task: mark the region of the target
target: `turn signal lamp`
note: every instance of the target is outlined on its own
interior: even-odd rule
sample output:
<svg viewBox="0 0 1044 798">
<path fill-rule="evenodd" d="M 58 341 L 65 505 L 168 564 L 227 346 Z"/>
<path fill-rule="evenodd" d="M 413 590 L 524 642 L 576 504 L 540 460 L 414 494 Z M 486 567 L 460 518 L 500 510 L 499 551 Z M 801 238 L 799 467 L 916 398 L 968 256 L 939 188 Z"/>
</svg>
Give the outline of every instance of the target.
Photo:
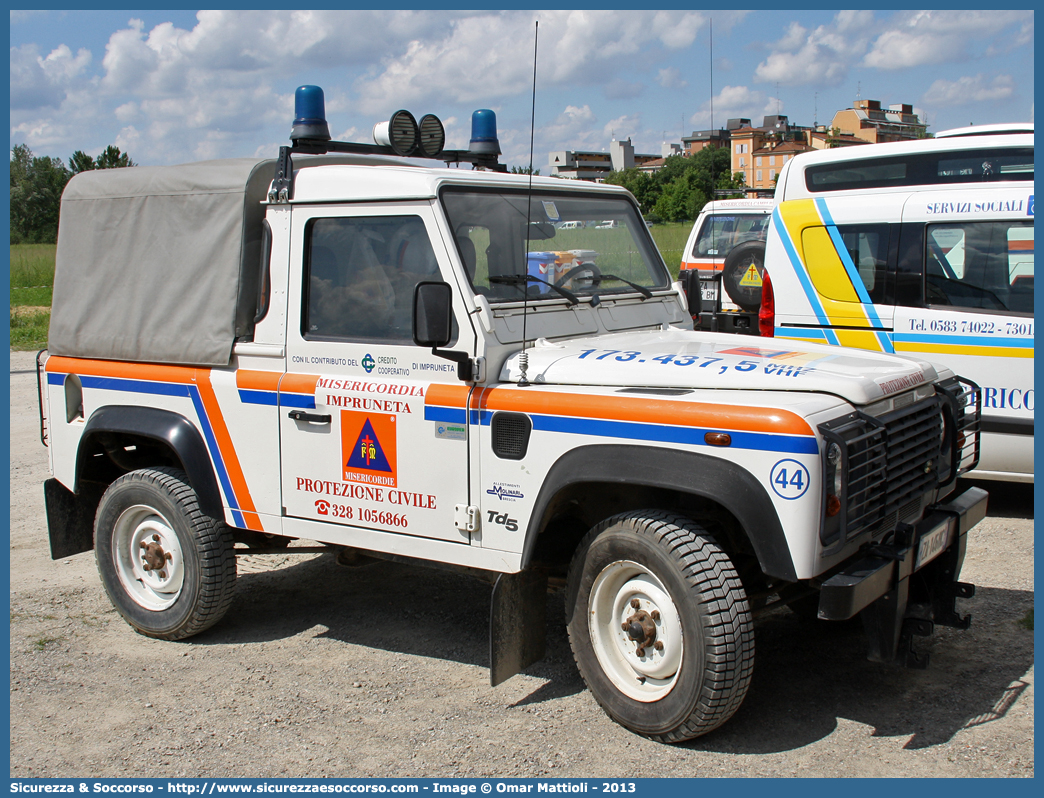
<svg viewBox="0 0 1044 798">
<path fill-rule="evenodd" d="M 501 150 L 497 136 L 496 119 L 494 111 L 487 109 L 481 109 L 473 112 L 472 119 L 472 132 L 468 151 L 473 154 L 482 154 L 499 155 Z"/>
<path fill-rule="evenodd" d="M 373 138 L 378 145 L 389 146 L 400 156 L 412 155 L 418 143 L 419 133 L 417 122 L 411 113 L 405 110 L 399 110 L 386 122 L 381 122 L 375 125 L 373 131 Z"/>
<path fill-rule="evenodd" d="M 292 141 L 302 140 L 329 141 L 331 137 L 328 124 L 325 115 L 325 103 L 323 90 L 319 86 L 311 85 L 304 85 L 297 88 L 295 95 L 295 116 L 290 137 Z"/>
</svg>

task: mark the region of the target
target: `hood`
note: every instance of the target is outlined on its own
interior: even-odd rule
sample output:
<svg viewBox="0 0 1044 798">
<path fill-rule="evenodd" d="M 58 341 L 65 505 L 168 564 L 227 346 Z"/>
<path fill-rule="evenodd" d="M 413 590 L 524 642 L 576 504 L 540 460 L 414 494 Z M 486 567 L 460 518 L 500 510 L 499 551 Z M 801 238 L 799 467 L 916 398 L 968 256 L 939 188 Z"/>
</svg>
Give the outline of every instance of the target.
<svg viewBox="0 0 1044 798">
<path fill-rule="evenodd" d="M 826 393 L 838 396 L 859 407 L 938 379 L 932 364 L 901 356 L 801 342 L 672 329 L 657 332 L 621 333 L 560 342 L 539 339 L 528 350 L 528 381 L 538 384 L 737 390 L 782 390 Z M 506 361 L 500 377 L 503 382 L 517 382 L 520 376 L 518 352 Z"/>
</svg>

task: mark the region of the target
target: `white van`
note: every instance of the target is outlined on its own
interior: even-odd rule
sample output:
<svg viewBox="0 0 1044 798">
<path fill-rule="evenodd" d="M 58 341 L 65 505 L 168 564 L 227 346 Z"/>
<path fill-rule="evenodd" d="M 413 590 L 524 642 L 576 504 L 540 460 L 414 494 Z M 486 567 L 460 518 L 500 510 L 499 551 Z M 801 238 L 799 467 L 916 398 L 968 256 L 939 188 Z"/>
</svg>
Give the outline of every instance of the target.
<svg viewBox="0 0 1044 798">
<path fill-rule="evenodd" d="M 700 293 L 704 300 L 715 301 L 723 287 L 722 308 L 729 309 L 747 307 L 752 303 L 755 310 L 760 299 L 763 248 L 774 203 L 773 199 L 730 199 L 708 202 L 702 209 L 691 231 L 683 251 L 680 268 L 683 281 L 687 270 L 698 270 L 700 279 Z M 735 250 L 749 243 L 732 258 L 731 262 L 728 257 Z M 721 273 L 720 283 L 714 278 Z M 749 258 L 742 255 L 749 251 Z"/>
<path fill-rule="evenodd" d="M 765 255 L 768 278 L 760 318 L 761 334 L 910 355 L 938 362 L 982 386 L 982 454 L 975 477 L 1033 482 L 1034 339 L 1033 292 L 1034 189 L 1032 124 L 1009 130 L 999 126 L 951 131 L 927 140 L 828 150 L 796 156 L 781 172 Z"/>
</svg>

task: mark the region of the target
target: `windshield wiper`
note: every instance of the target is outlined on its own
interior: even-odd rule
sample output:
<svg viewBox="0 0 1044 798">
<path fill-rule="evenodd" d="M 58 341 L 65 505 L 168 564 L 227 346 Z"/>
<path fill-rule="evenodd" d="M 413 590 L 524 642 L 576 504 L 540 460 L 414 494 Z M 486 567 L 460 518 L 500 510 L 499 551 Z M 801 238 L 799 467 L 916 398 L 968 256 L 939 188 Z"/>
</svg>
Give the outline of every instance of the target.
<svg viewBox="0 0 1044 798">
<path fill-rule="evenodd" d="M 549 287 L 558 293 L 569 301 L 570 305 L 575 305 L 579 304 L 579 299 L 575 294 L 552 283 L 532 275 L 526 274 L 515 274 L 513 275 L 507 275 L 493 276 L 489 277 L 489 283 L 521 286 L 530 282 L 540 283 Z"/>
<path fill-rule="evenodd" d="M 596 285 L 605 280 L 615 280 L 626 284 L 641 294 L 643 298 L 642 301 L 649 298 L 652 298 L 653 294 L 646 288 L 616 275 L 602 273 L 600 276 L 594 279 Z"/>
</svg>

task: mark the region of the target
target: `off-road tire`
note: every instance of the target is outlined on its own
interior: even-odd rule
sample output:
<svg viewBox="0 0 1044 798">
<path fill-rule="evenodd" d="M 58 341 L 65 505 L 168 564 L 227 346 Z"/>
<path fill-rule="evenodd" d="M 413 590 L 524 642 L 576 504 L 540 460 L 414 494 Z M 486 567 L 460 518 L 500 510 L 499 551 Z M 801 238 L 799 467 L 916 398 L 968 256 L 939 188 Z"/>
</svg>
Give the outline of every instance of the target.
<svg viewBox="0 0 1044 798">
<path fill-rule="evenodd" d="M 205 515 L 185 473 L 173 468 L 142 469 L 121 476 L 110 485 L 101 498 L 95 521 L 95 554 L 102 583 L 114 607 L 131 626 L 145 636 L 169 640 L 185 639 L 210 627 L 222 618 L 232 602 L 236 573 L 233 537 L 224 522 Z M 165 562 L 161 568 L 146 568 L 140 543 L 158 544 Z"/>
<path fill-rule="evenodd" d="M 702 526 L 690 519 L 657 510 L 645 510 L 613 516 L 594 527 L 581 542 L 570 567 L 566 600 L 567 628 L 576 663 L 590 691 L 609 716 L 635 733 L 662 742 L 679 742 L 706 734 L 726 722 L 736 711 L 746 695 L 753 671 L 754 641 L 751 615 L 746 595 L 733 564 Z M 647 657 L 652 666 L 630 649 L 631 640 L 622 629 L 636 597 L 641 607 L 657 607 L 657 637 L 665 646 Z M 670 669 L 670 657 L 681 657 L 672 677 L 665 670 L 656 678 L 637 679 L 650 671 L 661 655 L 661 666 Z"/>
<path fill-rule="evenodd" d="M 739 284 L 752 264 L 763 281 L 764 276 L 765 246 L 763 242 L 750 241 L 739 245 L 732 249 L 723 264 L 722 283 L 728 296 L 737 306 L 747 311 L 757 311 L 761 304 L 761 286 L 744 286 Z"/>
</svg>

